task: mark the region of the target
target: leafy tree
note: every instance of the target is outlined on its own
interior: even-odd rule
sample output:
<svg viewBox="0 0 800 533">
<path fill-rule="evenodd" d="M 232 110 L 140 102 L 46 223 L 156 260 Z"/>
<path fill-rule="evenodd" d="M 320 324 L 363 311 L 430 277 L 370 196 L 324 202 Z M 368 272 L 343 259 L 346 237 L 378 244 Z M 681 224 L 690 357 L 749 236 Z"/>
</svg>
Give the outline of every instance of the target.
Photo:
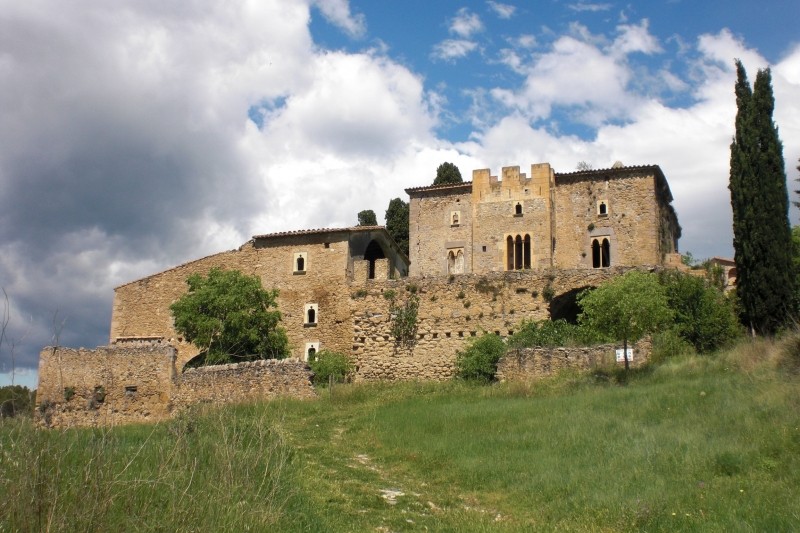
<svg viewBox="0 0 800 533">
<path fill-rule="evenodd" d="M 676 271 L 666 271 L 659 274 L 659 280 L 665 289 L 669 307 L 674 311 L 675 330 L 683 339 L 691 344 L 697 352 L 706 353 L 719 349 L 740 335 L 735 309 L 732 300 L 727 298 L 719 289 L 709 285 L 706 278 L 686 274 Z"/>
<path fill-rule="evenodd" d="M 453 163 L 445 162 L 440 165 L 437 169 L 436 177 L 432 185 L 452 184 L 463 183 L 463 179 L 459 170 Z"/>
<path fill-rule="evenodd" d="M 797 207 L 800 207 L 800 202 L 796 201 L 791 202 Z M 794 193 L 800 195 L 800 190 L 795 190 Z M 800 170 L 800 165 L 799 164 L 796 168 L 799 172 Z M 800 181 L 800 178 L 798 178 L 794 181 Z"/>
<path fill-rule="evenodd" d="M 582 292 L 578 299 L 582 312 L 579 316 L 579 323 L 623 341 L 625 369 L 629 369 L 629 361 L 627 355 L 627 341 L 635 342 L 643 336 L 669 324 L 673 317 L 673 312 L 669 307 L 665 289 L 654 274 L 633 271 L 603 284 L 594 290 Z"/>
<path fill-rule="evenodd" d="M 363 210 L 358 213 L 358 226 L 377 226 L 377 219 L 375 214 L 373 210 Z"/>
<path fill-rule="evenodd" d="M 223 364 L 231 362 L 285 357 L 289 354 L 286 332 L 278 325 L 282 315 L 276 308 L 277 289 L 269 291 L 262 288 L 260 279 L 256 276 L 248 276 L 238 271 L 213 268 L 206 277 L 195 273 L 187 279 L 189 291 L 170 306 L 174 319 L 176 331 L 204 351 L 204 364 Z"/>
<path fill-rule="evenodd" d="M 480 337 L 472 340 L 464 351 L 458 351 L 456 359 L 456 377 L 466 380 L 487 383 L 493 381 L 497 370 L 497 364 L 506 351 L 506 346 L 503 340 L 497 334 L 485 333 Z"/>
<path fill-rule="evenodd" d="M 386 226 L 387 231 L 407 256 L 409 255 L 409 204 L 398 197 L 391 200 L 385 214 Z"/>
<path fill-rule="evenodd" d="M 795 281 L 791 267 L 791 234 L 788 216 L 788 197 L 781 143 L 772 117 L 774 106 L 770 69 L 759 70 L 752 91 L 741 61 L 736 61 L 737 81 L 735 87 L 737 109 L 735 137 L 731 145 L 730 180 L 731 201 L 733 213 L 734 247 L 737 270 L 737 293 L 741 301 L 742 319 L 752 333 L 771 334 L 788 322 L 794 312 Z"/>
</svg>

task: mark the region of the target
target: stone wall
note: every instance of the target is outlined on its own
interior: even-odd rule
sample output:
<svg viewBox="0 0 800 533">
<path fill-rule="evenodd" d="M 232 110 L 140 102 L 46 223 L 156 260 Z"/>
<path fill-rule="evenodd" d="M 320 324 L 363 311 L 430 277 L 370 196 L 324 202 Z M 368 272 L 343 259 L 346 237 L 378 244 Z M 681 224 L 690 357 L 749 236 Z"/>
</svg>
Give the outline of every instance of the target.
<svg viewBox="0 0 800 533">
<path fill-rule="evenodd" d="M 369 284 L 361 292 L 350 295 L 353 317 L 352 345 L 349 351 L 356 367 L 356 380 L 447 380 L 454 374 L 456 353 L 471 339 L 487 331 L 507 338 L 523 320 L 543 320 L 550 317 L 550 303 L 545 299 L 546 287 L 556 296 L 584 287 L 595 286 L 624 272 L 622 268 L 534 271 L 463 275 L 440 278 L 409 278 Z M 417 330 L 412 344 L 398 343 L 392 333 L 391 301 L 399 307 L 411 298 L 418 298 Z"/>
<path fill-rule="evenodd" d="M 499 381 L 529 381 L 555 375 L 561 371 L 566 370 L 586 371 L 599 367 L 616 364 L 616 350 L 622 345 L 612 344 L 606 344 L 597 346 L 585 347 L 527 348 L 509 351 L 499 362 L 496 376 Z M 633 353 L 632 360 L 628 363 L 634 368 L 644 365 L 649 359 L 651 351 L 651 345 L 648 339 L 632 345 Z"/>
<path fill-rule="evenodd" d="M 157 421 L 169 417 L 176 352 L 171 346 L 152 344 L 138 346 L 109 346 L 92 349 L 80 349 L 46 347 L 40 354 L 39 381 L 37 392 L 38 417 L 47 425 L 58 426 L 85 425 L 113 425 L 121 423 Z"/>
<path fill-rule="evenodd" d="M 272 399 L 278 397 L 288 397 L 307 399 L 317 397 L 310 379 L 310 371 L 305 363 L 291 359 L 283 360 L 264 360 L 241 363 L 188 369 L 176 378 L 176 385 L 172 401 L 175 409 L 203 402 L 218 403 L 235 403 L 257 399 Z"/>
<path fill-rule="evenodd" d="M 94 349 L 46 348 L 40 353 L 39 381 L 36 412 L 38 421 L 49 427 L 94 426 L 156 422 L 171 417 L 177 409 L 201 402 L 232 403 L 257 399 L 272 399 L 280 396 L 304 399 L 315 397 L 310 370 L 305 363 L 297 360 L 271 360 L 193 369 L 179 375 L 175 370 L 176 349 L 162 344 L 133 342 L 128 344 L 100 347 Z"/>
</svg>

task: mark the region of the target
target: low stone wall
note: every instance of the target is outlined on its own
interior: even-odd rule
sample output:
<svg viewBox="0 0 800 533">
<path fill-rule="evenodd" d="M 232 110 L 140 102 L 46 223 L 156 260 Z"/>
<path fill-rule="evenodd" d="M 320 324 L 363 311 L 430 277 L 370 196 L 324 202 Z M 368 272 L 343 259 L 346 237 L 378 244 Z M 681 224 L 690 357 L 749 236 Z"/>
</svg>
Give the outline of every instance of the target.
<svg viewBox="0 0 800 533">
<path fill-rule="evenodd" d="M 289 397 L 303 399 L 316 398 L 316 393 L 311 382 L 311 371 L 305 363 L 295 359 L 267 360 L 187 369 L 184 373 L 177 377 L 175 391 L 173 398 L 173 407 L 178 408 L 202 402 L 208 402 L 218 404 L 239 402 L 257 399 L 270 399 L 278 397 Z"/>
<path fill-rule="evenodd" d="M 499 361 L 496 376 L 499 381 L 527 381 L 552 376 L 563 370 L 588 370 L 605 365 L 615 364 L 616 358 L 616 350 L 622 346 L 613 343 L 588 347 L 564 347 L 548 348 L 540 347 L 511 350 Z M 633 348 L 633 356 L 629 366 L 636 368 L 645 364 L 649 359 L 651 351 L 651 343 L 647 340 L 643 340 L 628 348 Z M 619 361 L 618 365 L 625 364 Z"/>
</svg>

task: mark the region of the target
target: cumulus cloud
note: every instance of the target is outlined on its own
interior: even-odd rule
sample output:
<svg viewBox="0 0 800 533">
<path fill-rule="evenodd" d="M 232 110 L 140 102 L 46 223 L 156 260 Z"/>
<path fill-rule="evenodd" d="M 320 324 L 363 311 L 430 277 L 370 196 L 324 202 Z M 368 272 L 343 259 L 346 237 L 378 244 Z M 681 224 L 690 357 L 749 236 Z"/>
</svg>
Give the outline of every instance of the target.
<svg viewBox="0 0 800 533">
<path fill-rule="evenodd" d="M 499 18 L 504 19 L 510 19 L 514 14 L 516 10 L 515 6 L 494 1 L 490 0 L 487 3 L 490 8 Z"/>
</svg>

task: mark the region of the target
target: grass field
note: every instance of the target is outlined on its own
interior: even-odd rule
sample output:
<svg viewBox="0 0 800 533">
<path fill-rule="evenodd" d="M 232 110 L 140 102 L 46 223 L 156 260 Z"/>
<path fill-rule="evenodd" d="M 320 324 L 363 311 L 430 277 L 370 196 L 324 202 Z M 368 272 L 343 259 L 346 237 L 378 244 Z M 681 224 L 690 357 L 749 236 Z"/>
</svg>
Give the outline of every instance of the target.
<svg viewBox="0 0 800 533">
<path fill-rule="evenodd" d="M 133 426 L 104 430 L 41 431 L 24 421 L 4 421 L 0 427 L 0 531 L 87 531 L 91 530 L 192 531 L 550 531 L 788 531 L 800 529 L 800 379 L 775 370 L 773 344 L 762 340 L 719 355 L 672 360 L 633 376 L 625 387 L 588 375 L 564 375 L 534 384 L 503 384 L 481 387 L 460 383 L 343 385 L 321 392 L 319 401 L 287 401 L 197 410 L 158 426 Z"/>
</svg>

